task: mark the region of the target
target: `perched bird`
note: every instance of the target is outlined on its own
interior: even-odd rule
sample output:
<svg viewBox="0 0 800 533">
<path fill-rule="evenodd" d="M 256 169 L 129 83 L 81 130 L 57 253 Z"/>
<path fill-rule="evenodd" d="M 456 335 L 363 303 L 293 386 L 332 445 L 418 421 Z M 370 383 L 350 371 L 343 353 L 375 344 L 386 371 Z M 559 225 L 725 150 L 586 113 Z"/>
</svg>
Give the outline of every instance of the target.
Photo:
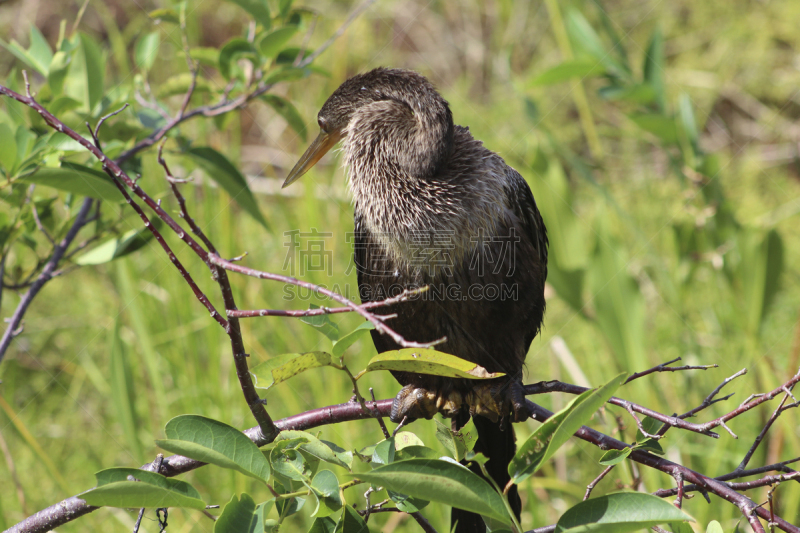
<svg viewBox="0 0 800 533">
<path fill-rule="evenodd" d="M 454 125 L 449 105 L 426 78 L 414 71 L 380 68 L 349 78 L 328 99 L 317 116 L 321 132 L 287 177 L 284 187 L 301 177 L 332 147 L 342 140 L 355 212 L 354 258 L 362 302 L 379 301 L 410 288 L 430 287 L 414 299 L 388 307 L 382 312 L 398 315 L 387 323 L 408 341 L 429 342 L 446 338 L 436 349 L 473 362 L 492 372 L 503 372 L 507 376 L 484 381 L 449 378 L 395 371 L 394 375 L 403 386 L 393 403 L 391 420 L 430 418 L 438 412 L 454 419 L 456 428 L 465 425 L 472 414 L 478 433 L 476 449 L 488 457 L 487 471 L 502 489 L 510 479 L 506 468 L 515 451 L 514 432 L 507 420 L 520 421 L 529 417 L 521 387 L 522 368 L 529 346 L 541 327 L 545 307 L 544 288 L 547 271 L 548 238 L 530 188 L 521 175 L 472 136 L 467 128 Z M 452 517 L 457 533 L 486 532 L 481 516 L 454 508 Z M 378 353 L 401 348 L 392 339 L 373 330 L 372 337 Z M 515 487 L 509 492 L 513 510 L 519 516 L 521 504 Z"/>
</svg>

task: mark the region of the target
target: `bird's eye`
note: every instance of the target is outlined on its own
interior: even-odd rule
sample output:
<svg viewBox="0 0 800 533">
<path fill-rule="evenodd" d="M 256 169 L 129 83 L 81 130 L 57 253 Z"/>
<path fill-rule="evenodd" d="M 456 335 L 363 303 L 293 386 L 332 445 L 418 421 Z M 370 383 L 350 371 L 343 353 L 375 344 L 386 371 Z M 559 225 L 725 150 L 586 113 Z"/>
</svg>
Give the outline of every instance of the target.
<svg viewBox="0 0 800 533">
<path fill-rule="evenodd" d="M 323 132 L 328 132 L 328 122 L 324 118 L 320 117 L 318 119 L 318 124 L 320 128 Z"/>
</svg>

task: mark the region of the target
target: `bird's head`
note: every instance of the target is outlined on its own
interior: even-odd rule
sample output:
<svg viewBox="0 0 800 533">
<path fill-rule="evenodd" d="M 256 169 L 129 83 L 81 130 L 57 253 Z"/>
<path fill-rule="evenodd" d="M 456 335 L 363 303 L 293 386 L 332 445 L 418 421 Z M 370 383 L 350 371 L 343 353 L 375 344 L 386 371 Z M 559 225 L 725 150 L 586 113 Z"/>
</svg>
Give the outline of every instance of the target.
<svg viewBox="0 0 800 533">
<path fill-rule="evenodd" d="M 387 158 L 395 162 L 409 174 L 419 176 L 435 173 L 449 156 L 452 149 L 453 123 L 448 104 L 424 76 L 409 70 L 378 68 L 348 79 L 329 97 L 318 114 L 319 134 L 288 175 L 282 187 L 287 186 L 302 176 L 341 140 L 351 141 L 349 159 L 368 158 Z"/>
</svg>

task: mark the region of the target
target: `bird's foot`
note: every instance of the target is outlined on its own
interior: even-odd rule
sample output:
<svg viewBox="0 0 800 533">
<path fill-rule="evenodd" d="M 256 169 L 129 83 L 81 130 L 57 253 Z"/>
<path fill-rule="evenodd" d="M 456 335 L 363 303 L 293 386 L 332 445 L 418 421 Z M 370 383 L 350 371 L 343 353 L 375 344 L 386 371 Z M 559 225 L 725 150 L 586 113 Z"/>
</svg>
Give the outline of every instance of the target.
<svg viewBox="0 0 800 533">
<path fill-rule="evenodd" d="M 470 414 L 483 416 L 493 421 L 504 418 L 511 412 L 511 422 L 520 422 L 528 419 L 532 414 L 526 403 L 522 384 L 518 381 L 500 381 L 478 383 L 466 396 L 466 402 L 470 407 Z"/>
<path fill-rule="evenodd" d="M 437 413 L 441 413 L 446 417 L 452 417 L 456 415 L 464 401 L 464 397 L 459 391 L 451 390 L 446 393 L 442 391 L 432 390 L 412 384 L 408 384 L 402 388 L 393 401 L 390 417 L 392 422 L 398 423 L 407 417 L 409 421 L 420 418 L 430 419 Z"/>
<path fill-rule="evenodd" d="M 404 386 L 393 401 L 390 419 L 397 424 L 406 416 L 410 420 L 421 418 L 431 419 L 437 412 L 448 418 L 454 417 L 466 403 L 469 408 L 470 414 L 483 416 L 495 422 L 511 413 L 511 422 L 520 422 L 528 419 L 532 414 L 527 406 L 522 386 L 519 381 L 492 380 L 474 385 L 466 394 L 456 390 L 443 391 L 430 389 L 413 384 Z"/>
</svg>

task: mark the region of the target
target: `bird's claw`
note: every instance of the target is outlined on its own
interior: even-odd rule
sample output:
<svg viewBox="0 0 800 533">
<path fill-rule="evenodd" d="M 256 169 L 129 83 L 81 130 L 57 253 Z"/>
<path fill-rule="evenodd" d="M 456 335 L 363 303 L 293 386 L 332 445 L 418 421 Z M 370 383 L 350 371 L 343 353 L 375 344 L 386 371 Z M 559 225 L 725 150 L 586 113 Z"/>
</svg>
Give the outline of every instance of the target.
<svg viewBox="0 0 800 533">
<path fill-rule="evenodd" d="M 404 386 L 393 401 L 390 419 L 397 423 L 407 416 L 409 420 L 421 418 L 431 419 L 437 412 L 448 418 L 455 417 L 465 403 L 469 408 L 470 416 L 481 415 L 495 422 L 511 413 L 511 422 L 520 422 L 528 419 L 532 414 L 527 405 L 521 383 L 517 381 L 501 381 L 494 380 L 480 383 L 464 394 L 456 390 L 451 390 L 447 392 L 434 390 L 412 384 Z"/>
</svg>

